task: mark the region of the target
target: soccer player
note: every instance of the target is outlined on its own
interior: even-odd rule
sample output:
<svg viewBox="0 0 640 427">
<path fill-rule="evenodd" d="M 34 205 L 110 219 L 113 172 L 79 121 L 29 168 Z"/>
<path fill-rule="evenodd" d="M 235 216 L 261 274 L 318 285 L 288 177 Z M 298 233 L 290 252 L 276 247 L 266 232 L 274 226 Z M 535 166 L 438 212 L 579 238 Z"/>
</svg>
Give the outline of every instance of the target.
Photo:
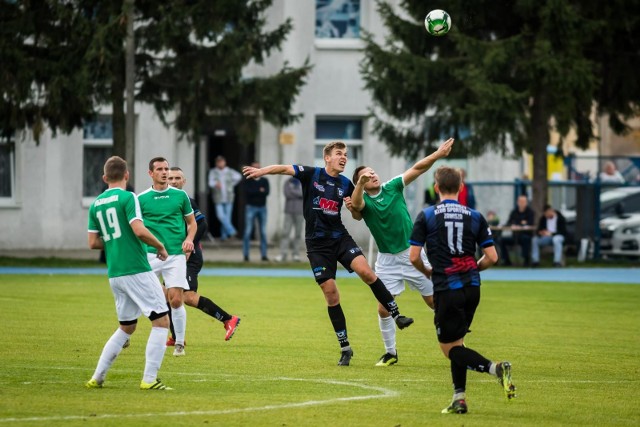
<svg viewBox="0 0 640 427">
<path fill-rule="evenodd" d="M 184 290 L 190 289 L 187 281 L 186 260 L 194 249 L 193 241 L 197 228 L 193 210 L 188 196 L 185 191 L 168 186 L 169 163 L 164 157 L 155 157 L 150 160 L 148 173 L 153 183 L 150 188 L 139 194 L 138 198 L 145 224 L 165 245 L 169 255 L 166 260 L 157 259 L 155 248 L 148 246 L 148 259 L 155 274 L 162 277 L 171 309 L 171 316 L 176 336 L 173 356 L 185 356 L 184 345 L 187 317 L 184 305 Z"/>
<path fill-rule="evenodd" d="M 404 188 L 428 170 L 439 159 L 446 157 L 450 152 L 454 140 L 450 138 L 439 147 L 435 152 L 419 161 L 401 175 L 381 184 L 379 177 L 371 167 L 360 166 L 354 171 L 353 182 L 357 183 L 350 200 L 344 200 L 356 220 L 364 220 L 378 246 L 379 252 L 375 265 L 375 272 L 395 298 L 405 290 L 405 280 L 410 287 L 419 292 L 428 307 L 433 308 L 433 285 L 429 278 L 432 270 L 423 249 L 421 256 L 425 267 L 421 270 L 415 269 L 409 260 L 409 239 L 413 225 L 403 193 Z M 398 362 L 396 343 L 396 328 L 392 317 L 382 304 L 378 304 L 378 319 L 382 338 L 386 351 L 375 366 L 389 366 Z"/>
<path fill-rule="evenodd" d="M 328 306 L 328 313 L 341 349 L 341 355 L 338 366 L 349 366 L 353 353 L 348 339 L 345 315 L 340 304 L 340 297 L 335 278 L 338 261 L 350 272 L 355 271 L 361 279 L 368 285 L 378 301 L 387 309 L 401 330 L 413 323 L 413 319 L 401 315 L 394 299 L 382 282 L 370 268 L 361 250 L 349 234 L 342 222 L 340 213 L 344 199 L 352 194 L 354 186 L 349 179 L 342 175 L 347 161 L 347 146 L 342 142 L 336 141 L 325 145 L 323 152 L 325 168 L 296 165 L 274 165 L 258 168 L 248 166 L 243 168 L 243 173 L 247 179 L 257 178 L 269 174 L 281 174 L 290 175 L 302 181 L 304 216 L 306 222 L 305 236 L 308 259 L 316 281 L 322 290 Z"/>
<path fill-rule="evenodd" d="M 105 345 L 92 378 L 86 384 L 86 388 L 102 388 L 107 373 L 127 341 L 136 328 L 138 317 L 143 314 L 150 319 L 152 326 L 147 343 L 145 369 L 140 388 L 144 390 L 166 390 L 171 388 L 164 385 L 157 377 L 165 351 L 165 340 L 168 332 L 169 322 L 165 297 L 158 279 L 150 267 L 143 242 L 155 249 L 157 258 L 163 261 L 169 256 L 163 244 L 144 226 L 138 201 L 135 195 L 125 190 L 129 175 L 126 162 L 121 157 L 113 156 L 105 162 L 103 179 L 109 187 L 93 202 L 89 210 L 88 231 L 88 241 L 90 249 L 106 249 L 106 259 L 109 281 L 115 299 L 116 311 L 120 326 L 110 338 Z"/>
<path fill-rule="evenodd" d="M 187 281 L 189 285 L 189 289 L 184 291 L 184 303 L 199 310 L 223 323 L 226 332 L 225 337 L 225 341 L 230 340 L 234 334 L 240 322 L 240 318 L 236 316 L 232 316 L 212 301 L 206 297 L 198 294 L 198 277 L 203 265 L 203 259 L 201 239 L 207 231 L 208 226 L 205 215 L 201 212 L 197 204 L 193 198 L 189 198 L 191 206 L 194 212 L 195 219 L 197 226 L 197 230 L 193 240 L 194 246 L 194 250 L 186 261 Z M 186 179 L 181 168 L 175 166 L 170 168 L 168 178 L 169 185 L 182 190 L 186 183 Z M 175 346 L 175 332 L 172 325 L 172 335 L 167 342 L 168 346 Z"/>
<path fill-rule="evenodd" d="M 421 271 L 426 268 L 421 255 L 422 249 L 426 245 L 432 267 L 432 279 L 434 286 L 435 326 L 442 353 L 449 359 L 454 391 L 452 402 L 442 413 L 467 413 L 466 394 L 466 383 L 467 369 L 497 376 L 508 400 L 515 397 L 515 388 L 511 379 L 511 364 L 507 362 L 493 362 L 464 345 L 464 338 L 471 324 L 480 299 L 480 272 L 495 264 L 498 258 L 489 227 L 485 219 L 479 212 L 457 203 L 462 182 L 460 172 L 448 166 L 440 166 L 435 173 L 435 188 L 440 197 L 441 203 L 422 210 L 415 221 L 410 240 L 410 259 L 413 265 Z M 476 262 L 476 244 L 482 248 L 483 256 Z"/>
</svg>

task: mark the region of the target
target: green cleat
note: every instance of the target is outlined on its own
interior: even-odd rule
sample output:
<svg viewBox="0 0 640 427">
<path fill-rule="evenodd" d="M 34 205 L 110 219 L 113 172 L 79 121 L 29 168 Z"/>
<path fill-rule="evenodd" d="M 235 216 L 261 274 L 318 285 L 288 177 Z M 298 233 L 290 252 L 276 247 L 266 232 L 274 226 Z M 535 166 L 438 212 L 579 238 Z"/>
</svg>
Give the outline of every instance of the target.
<svg viewBox="0 0 640 427">
<path fill-rule="evenodd" d="M 393 355 L 389 353 L 385 353 L 379 360 L 376 364 L 375 366 L 390 366 L 397 363 L 398 359 L 397 354 Z"/>
<path fill-rule="evenodd" d="M 86 384 L 85 382 L 85 387 L 91 389 L 96 389 L 104 387 L 102 382 L 99 382 L 93 378 L 91 378 Z"/>
<path fill-rule="evenodd" d="M 173 390 L 173 388 L 169 387 L 162 383 L 160 379 L 156 379 L 156 381 L 152 383 L 146 383 L 143 381 L 141 381 L 140 388 L 142 390 Z"/>
<path fill-rule="evenodd" d="M 497 374 L 499 384 L 503 387 L 505 395 L 508 401 L 509 400 L 516 397 L 516 386 L 512 383 L 511 372 L 511 364 L 505 361 L 497 364 L 496 369 L 496 376 Z"/>
<path fill-rule="evenodd" d="M 463 414 L 467 413 L 468 410 L 466 402 L 464 399 L 459 399 L 457 400 L 453 400 L 451 404 L 446 408 L 444 408 L 441 412 L 441 413 L 446 414 Z"/>
</svg>

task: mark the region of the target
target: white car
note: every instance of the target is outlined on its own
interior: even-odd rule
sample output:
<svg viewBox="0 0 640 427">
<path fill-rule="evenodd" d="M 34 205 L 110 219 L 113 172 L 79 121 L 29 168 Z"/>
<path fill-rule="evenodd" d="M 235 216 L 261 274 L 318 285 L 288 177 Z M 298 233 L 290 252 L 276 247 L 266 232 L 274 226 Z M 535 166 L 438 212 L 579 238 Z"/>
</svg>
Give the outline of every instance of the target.
<svg viewBox="0 0 640 427">
<path fill-rule="evenodd" d="M 640 257 L 640 213 L 636 213 L 610 217 L 601 220 L 600 225 L 601 234 L 600 249 L 602 255 L 615 256 Z"/>
</svg>

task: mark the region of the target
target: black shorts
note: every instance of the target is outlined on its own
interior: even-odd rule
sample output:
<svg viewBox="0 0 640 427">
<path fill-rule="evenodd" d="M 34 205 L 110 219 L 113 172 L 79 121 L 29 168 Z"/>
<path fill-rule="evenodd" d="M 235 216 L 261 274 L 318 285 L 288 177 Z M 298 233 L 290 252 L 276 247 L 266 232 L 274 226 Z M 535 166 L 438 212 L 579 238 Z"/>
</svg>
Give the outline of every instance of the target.
<svg viewBox="0 0 640 427">
<path fill-rule="evenodd" d="M 353 271 L 350 266 L 353 260 L 358 256 L 363 255 L 361 248 L 355 242 L 349 234 L 336 239 L 312 239 L 306 240 L 307 254 L 316 282 L 321 284 L 330 279 L 336 279 L 337 262 L 340 262 L 351 274 Z"/>
<path fill-rule="evenodd" d="M 468 286 L 460 289 L 440 291 L 434 292 L 434 298 L 435 312 L 434 323 L 439 343 L 450 343 L 458 340 L 464 337 L 468 331 L 473 319 L 475 312 L 480 300 L 480 286 Z"/>
<path fill-rule="evenodd" d="M 187 280 L 189 287 L 189 291 L 197 292 L 198 288 L 198 276 L 203 266 L 203 259 L 202 252 L 196 251 L 191 255 L 187 261 Z"/>
</svg>

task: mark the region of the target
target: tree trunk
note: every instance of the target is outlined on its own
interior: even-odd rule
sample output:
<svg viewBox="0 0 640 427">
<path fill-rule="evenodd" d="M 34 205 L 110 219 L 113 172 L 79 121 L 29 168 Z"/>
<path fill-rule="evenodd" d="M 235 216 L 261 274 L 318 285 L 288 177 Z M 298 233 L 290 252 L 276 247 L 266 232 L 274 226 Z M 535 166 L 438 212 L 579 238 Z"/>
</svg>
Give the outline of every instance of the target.
<svg viewBox="0 0 640 427">
<path fill-rule="evenodd" d="M 125 122 L 125 87 L 124 64 L 124 52 L 118 56 L 118 60 L 114 61 L 111 85 L 112 115 L 113 143 L 113 155 L 120 156 L 126 160 L 126 145 Z M 134 165 L 130 164 L 128 169 L 133 169 Z"/>
<path fill-rule="evenodd" d="M 548 198 L 547 153 L 547 147 L 550 141 L 549 128 L 549 122 L 550 118 L 546 105 L 546 98 L 543 92 L 534 99 L 531 109 L 531 119 L 530 144 L 533 161 L 532 197 L 531 206 L 535 213 L 537 221 L 543 211 L 543 207 L 547 202 Z"/>
</svg>

